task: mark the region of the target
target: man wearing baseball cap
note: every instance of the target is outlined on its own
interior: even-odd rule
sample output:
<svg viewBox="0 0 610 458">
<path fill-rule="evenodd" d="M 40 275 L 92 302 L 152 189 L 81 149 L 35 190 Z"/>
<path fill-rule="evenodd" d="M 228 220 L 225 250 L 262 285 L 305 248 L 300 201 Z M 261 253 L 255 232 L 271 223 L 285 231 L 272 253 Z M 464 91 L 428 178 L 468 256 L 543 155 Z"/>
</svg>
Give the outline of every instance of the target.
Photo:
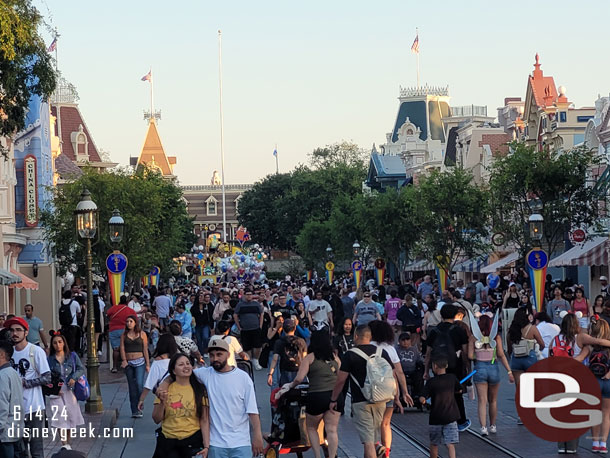
<svg viewBox="0 0 610 458">
<path fill-rule="evenodd" d="M 228 456 L 248 458 L 262 454 L 263 450 L 263 442 L 260 422 L 253 382 L 248 374 L 244 371 L 228 364 L 230 350 L 229 345 L 224 339 L 216 339 L 209 342 L 208 349 L 210 367 L 204 367 L 194 370 L 195 375 L 207 388 L 210 401 L 210 457 L 216 457 Z M 252 425 L 253 436 L 251 440 L 248 422 Z"/>
<path fill-rule="evenodd" d="M 33 429 L 38 429 L 44 427 L 45 405 L 41 385 L 51 383 L 51 374 L 45 351 L 40 347 L 26 341 L 29 330 L 28 322 L 23 317 L 13 317 L 4 322 L 4 327 L 8 329 L 14 346 L 14 352 L 10 363 L 22 379 L 23 387 L 23 400 L 22 405 L 25 427 L 30 429 L 30 438 L 24 438 L 25 456 L 29 445 L 29 451 L 32 458 L 44 458 L 42 431 L 32 432 Z"/>
<path fill-rule="evenodd" d="M 605 276 L 600 276 L 599 281 L 600 279 L 601 286 L 601 290 L 600 294 L 605 297 L 608 297 L 608 289 L 609 285 L 608 282 L 608 278 Z"/>
</svg>

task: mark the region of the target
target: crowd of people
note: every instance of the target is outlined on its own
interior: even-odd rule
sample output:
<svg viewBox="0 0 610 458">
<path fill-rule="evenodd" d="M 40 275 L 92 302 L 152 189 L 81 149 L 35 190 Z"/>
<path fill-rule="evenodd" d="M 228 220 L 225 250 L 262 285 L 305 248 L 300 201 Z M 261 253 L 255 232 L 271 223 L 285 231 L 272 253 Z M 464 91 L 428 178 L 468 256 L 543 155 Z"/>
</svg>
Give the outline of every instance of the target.
<svg viewBox="0 0 610 458">
<path fill-rule="evenodd" d="M 337 456 L 339 416 L 349 412 L 363 446 L 365 458 L 390 456 L 392 444 L 391 415 L 410 407 L 429 412 L 430 456 L 437 456 L 439 446 L 446 446 L 450 457 L 455 456 L 460 433 L 472 426 L 465 409 L 464 395 L 476 396 L 480 435 L 497 434 L 498 394 L 504 367 L 508 381 L 518 386 L 521 374 L 537 361 L 550 356 L 571 357 L 590 367 L 602 387 L 604 423 L 593 429 L 593 451 L 606 453 L 610 421 L 610 300 L 606 300 L 608 281 L 602 276 L 602 292 L 590 303 L 580 285 L 548 281 L 542 311 L 535 310 L 528 278 L 518 273 L 504 278 L 498 273 L 468 283 L 458 280 L 441 290 L 431 276 L 400 284 L 387 279 L 382 286 L 368 280 L 358 289 L 345 277 L 331 285 L 289 280 L 263 283 L 186 284 L 169 288 L 147 288 L 121 299 L 117 305 L 106 306 L 99 292 L 94 290 L 96 331 L 100 346 L 106 338 L 111 346 L 110 372 L 124 372 L 128 386 L 132 418 L 141 418 L 148 393 L 154 393 L 153 420 L 157 423 L 155 456 L 247 457 L 263 453 L 264 445 L 252 373 L 266 370 L 274 415 L 283 396 L 306 384 L 306 440 L 318 458 L 325 443 L 330 457 Z M 31 304 L 24 307 L 25 317 L 0 316 L 0 432 L 1 455 L 43 457 L 42 438 L 7 437 L 9 427 L 41 428 L 47 416 L 49 426 L 62 432 L 60 441 L 69 449 L 70 429 L 85 423 L 75 392 L 84 375 L 82 357 L 86 296 L 77 286 L 65 292 L 59 308 L 60 330 L 46 333 Z M 576 447 L 574 442 L 559 444 L 559 452 L 571 453 Z M 13 415 L 18 404 L 25 415 Z"/>
</svg>

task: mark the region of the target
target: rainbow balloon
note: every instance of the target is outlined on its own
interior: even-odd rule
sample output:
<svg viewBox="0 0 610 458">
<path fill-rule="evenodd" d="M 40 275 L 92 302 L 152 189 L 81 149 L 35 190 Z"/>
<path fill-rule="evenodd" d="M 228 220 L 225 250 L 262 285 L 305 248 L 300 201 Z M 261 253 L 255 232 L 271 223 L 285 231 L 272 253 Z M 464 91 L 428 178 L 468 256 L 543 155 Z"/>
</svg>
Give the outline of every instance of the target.
<svg viewBox="0 0 610 458">
<path fill-rule="evenodd" d="M 544 294 L 545 290 L 546 274 L 549 260 L 546 252 L 539 248 L 533 248 L 526 256 L 526 262 L 534 295 L 534 305 L 539 313 L 544 309 Z"/>
</svg>

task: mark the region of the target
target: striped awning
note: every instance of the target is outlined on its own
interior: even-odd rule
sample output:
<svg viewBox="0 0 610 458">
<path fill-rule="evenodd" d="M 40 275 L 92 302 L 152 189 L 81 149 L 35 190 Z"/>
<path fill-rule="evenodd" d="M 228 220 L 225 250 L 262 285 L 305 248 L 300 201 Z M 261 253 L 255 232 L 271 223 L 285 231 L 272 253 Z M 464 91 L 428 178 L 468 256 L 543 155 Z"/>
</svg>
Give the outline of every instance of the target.
<svg viewBox="0 0 610 458">
<path fill-rule="evenodd" d="M 519 259 L 519 252 L 514 252 L 506 256 L 495 262 L 484 267 L 479 271 L 482 273 L 492 273 L 501 268 L 505 266 L 514 262 Z"/>
<path fill-rule="evenodd" d="M 428 271 L 433 270 L 435 269 L 434 264 L 426 260 L 419 260 L 410 264 L 405 267 L 405 271 Z"/>
<path fill-rule="evenodd" d="M 10 270 L 12 274 L 17 276 L 21 280 L 9 286 L 9 288 L 27 289 L 32 290 L 38 290 L 39 286 L 38 282 L 28 277 L 24 274 L 11 268 Z"/>
<path fill-rule="evenodd" d="M 549 262 L 549 267 L 580 266 L 597 266 L 608 265 L 608 237 L 604 236 L 597 236 L 586 242 L 580 246 L 576 246 L 556 257 Z"/>
<path fill-rule="evenodd" d="M 19 276 L 14 274 L 9 271 L 4 269 L 0 269 L 0 285 L 9 285 L 17 283 L 19 283 L 22 281 L 20 277 Z"/>
<path fill-rule="evenodd" d="M 466 260 L 455 265 L 452 271 L 457 272 L 480 272 L 482 268 L 488 264 L 489 260 L 489 256 L 482 256 L 484 257 L 479 257 Z"/>
</svg>

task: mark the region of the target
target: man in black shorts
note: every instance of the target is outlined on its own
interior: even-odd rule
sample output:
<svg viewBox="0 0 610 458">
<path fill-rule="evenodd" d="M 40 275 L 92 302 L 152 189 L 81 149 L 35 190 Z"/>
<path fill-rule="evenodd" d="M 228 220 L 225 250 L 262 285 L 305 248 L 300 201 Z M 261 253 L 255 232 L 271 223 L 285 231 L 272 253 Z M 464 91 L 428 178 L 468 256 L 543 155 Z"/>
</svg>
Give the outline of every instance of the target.
<svg viewBox="0 0 610 458">
<path fill-rule="evenodd" d="M 246 290 L 241 300 L 234 309 L 234 320 L 240 332 L 240 338 L 243 350 L 250 355 L 254 367 L 257 371 L 262 369 L 258 361 L 261 352 L 262 342 L 261 330 L 263 323 L 263 316 L 264 310 L 261 304 L 252 298 L 252 290 Z"/>
</svg>

